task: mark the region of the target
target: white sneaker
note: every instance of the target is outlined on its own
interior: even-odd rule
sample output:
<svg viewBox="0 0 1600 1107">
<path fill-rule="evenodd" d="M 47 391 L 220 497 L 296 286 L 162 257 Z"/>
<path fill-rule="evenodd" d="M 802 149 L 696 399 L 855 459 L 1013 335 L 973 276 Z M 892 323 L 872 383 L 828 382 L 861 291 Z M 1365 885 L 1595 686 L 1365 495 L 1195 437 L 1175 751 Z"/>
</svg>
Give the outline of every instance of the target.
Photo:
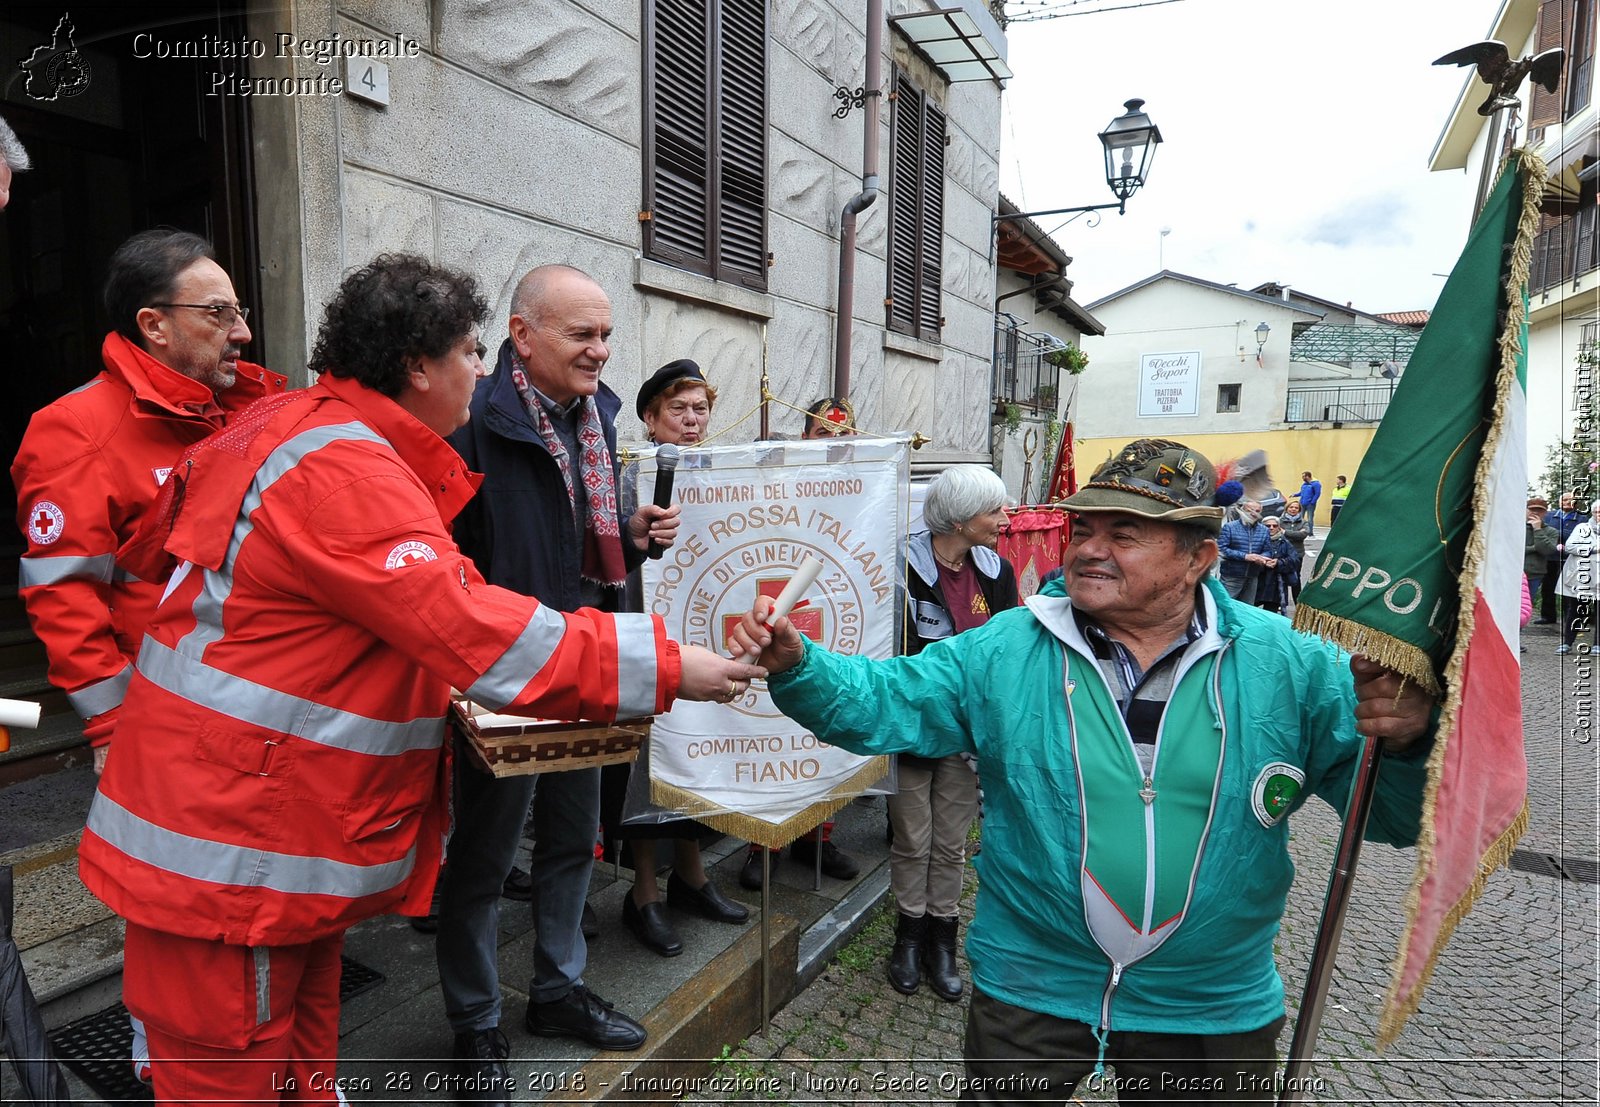
<svg viewBox="0 0 1600 1107">
<path fill-rule="evenodd" d="M 147 1039 L 143 1023 L 138 1019 L 130 1015 L 129 1022 L 133 1032 L 133 1036 L 130 1051 L 133 1072 L 136 1079 L 147 1086 L 152 1084 L 153 1080 Z"/>
<path fill-rule="evenodd" d="M 1569 654 L 1573 648 L 1569 645 L 1565 644 L 1561 644 L 1556 648 L 1554 652 L 1559 655 Z"/>
</svg>

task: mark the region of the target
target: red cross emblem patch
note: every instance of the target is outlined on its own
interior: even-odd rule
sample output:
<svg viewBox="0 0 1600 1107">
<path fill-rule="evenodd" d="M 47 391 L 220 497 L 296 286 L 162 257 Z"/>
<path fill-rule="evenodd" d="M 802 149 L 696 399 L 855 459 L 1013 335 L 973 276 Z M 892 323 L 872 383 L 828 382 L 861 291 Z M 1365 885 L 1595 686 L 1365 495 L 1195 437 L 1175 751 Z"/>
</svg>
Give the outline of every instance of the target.
<svg viewBox="0 0 1600 1107">
<path fill-rule="evenodd" d="M 64 512 L 53 502 L 41 500 L 34 505 L 29 514 L 28 532 L 31 539 L 36 545 L 42 546 L 51 544 L 58 540 L 64 532 L 65 520 Z"/>
<path fill-rule="evenodd" d="M 418 541 L 406 541 L 395 546 L 387 555 L 385 567 L 390 570 L 431 561 L 437 560 L 437 554 L 428 544 Z"/>
</svg>

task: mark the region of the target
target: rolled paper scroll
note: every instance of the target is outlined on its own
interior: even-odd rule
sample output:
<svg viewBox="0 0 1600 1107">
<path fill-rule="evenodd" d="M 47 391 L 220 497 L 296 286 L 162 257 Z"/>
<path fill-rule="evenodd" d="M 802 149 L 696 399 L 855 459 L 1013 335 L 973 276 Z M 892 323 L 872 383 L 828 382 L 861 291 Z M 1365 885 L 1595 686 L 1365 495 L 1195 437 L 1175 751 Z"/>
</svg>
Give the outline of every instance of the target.
<svg viewBox="0 0 1600 1107">
<path fill-rule="evenodd" d="M 780 618 L 787 616 L 800 598 L 813 584 L 823 568 L 823 563 L 813 555 L 806 554 L 794 574 L 776 598 L 774 606 L 765 623 L 770 628 Z M 745 663 L 754 663 L 760 655 L 753 651 L 746 654 L 741 660 Z"/>
</svg>

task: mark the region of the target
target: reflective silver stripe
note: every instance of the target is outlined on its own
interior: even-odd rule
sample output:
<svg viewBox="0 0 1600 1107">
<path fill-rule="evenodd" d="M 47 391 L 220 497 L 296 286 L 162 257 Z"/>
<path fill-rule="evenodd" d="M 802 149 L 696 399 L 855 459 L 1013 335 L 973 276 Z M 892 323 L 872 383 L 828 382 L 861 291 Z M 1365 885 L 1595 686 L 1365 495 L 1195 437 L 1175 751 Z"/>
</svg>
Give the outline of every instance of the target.
<svg viewBox="0 0 1600 1107">
<path fill-rule="evenodd" d="M 179 564 L 170 577 L 164 589 L 161 599 L 163 603 L 181 586 L 195 566 L 192 562 L 184 561 Z"/>
<path fill-rule="evenodd" d="M 95 795 L 87 821 L 88 829 L 128 857 L 180 876 L 234 887 L 258 887 L 279 893 L 329 895 L 352 899 L 392 890 L 408 879 L 415 864 L 415 846 L 398 860 L 371 866 L 362 866 L 320 857 L 284 854 L 201 839 L 160 827 L 134 814 L 100 792 Z"/>
<path fill-rule="evenodd" d="M 618 652 L 618 672 L 619 694 L 618 718 L 637 718 L 652 715 L 656 713 L 658 661 L 653 617 L 645 614 L 622 613 L 615 615 Z"/>
<path fill-rule="evenodd" d="M 514 701 L 554 655 L 566 633 L 566 623 L 561 613 L 541 604 L 512 644 L 466 692 L 469 699 L 497 711 Z"/>
<path fill-rule="evenodd" d="M 120 706 L 127 692 L 133 672 L 133 666 L 129 664 L 116 674 L 67 695 L 68 701 L 81 718 L 88 719 Z"/>
<path fill-rule="evenodd" d="M 233 565 L 242 544 L 253 530 L 252 513 L 260 507 L 265 493 L 276 481 L 294 469 L 307 455 L 337 441 L 366 441 L 389 447 L 388 442 L 359 421 L 313 428 L 287 439 L 273 450 L 259 468 L 243 501 L 223 563 L 219 570 L 205 572 L 201 589 L 193 605 L 196 627 L 180 642 L 180 648 L 194 656 L 199 656 L 206 646 L 222 637 L 222 607 L 231 594 L 233 583 Z"/>
<path fill-rule="evenodd" d="M 51 557 L 23 556 L 19 562 L 19 588 L 26 588 L 60 583 L 69 580 L 108 582 L 112 580 L 116 570 L 114 554 L 93 556 L 57 556 Z"/>
<path fill-rule="evenodd" d="M 252 947 L 255 971 L 256 989 L 256 1011 L 257 1025 L 263 1025 L 270 1020 L 270 947 Z"/>
<path fill-rule="evenodd" d="M 423 717 L 403 722 L 381 721 L 293 695 L 211 667 L 147 636 L 139 653 L 139 671 L 153 683 L 181 699 L 249 725 L 293 735 L 324 746 L 374 755 L 396 755 L 412 750 L 437 749 L 442 745 L 444 716 Z"/>
</svg>

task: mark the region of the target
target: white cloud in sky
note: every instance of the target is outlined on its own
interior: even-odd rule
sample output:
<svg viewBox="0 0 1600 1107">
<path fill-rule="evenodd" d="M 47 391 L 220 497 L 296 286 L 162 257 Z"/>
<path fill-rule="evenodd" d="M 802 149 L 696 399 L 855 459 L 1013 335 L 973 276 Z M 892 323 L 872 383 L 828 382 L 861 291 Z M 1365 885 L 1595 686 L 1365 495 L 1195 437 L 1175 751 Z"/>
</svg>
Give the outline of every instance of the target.
<svg viewBox="0 0 1600 1107">
<path fill-rule="evenodd" d="M 1463 243 L 1477 181 L 1460 171 L 1431 173 L 1427 162 L 1470 70 L 1431 66 L 1433 58 L 1487 36 L 1500 0 L 1183 0 L 1179 3 L 1010 25 L 1009 61 L 1016 74 L 1003 97 L 1000 188 L 1026 211 L 1110 200 L 1097 135 L 1131 97 L 1139 97 L 1164 135 L 1146 187 L 1129 201 L 1127 214 L 1104 213 L 1097 227 L 1080 217 L 1054 233 L 1073 263 L 1074 297 L 1086 303 L 1167 268 L 1242 288 L 1273 280 L 1372 312 L 1431 307 Z M 1049 231 L 1063 220 L 1045 216 L 1038 221 Z"/>
</svg>

